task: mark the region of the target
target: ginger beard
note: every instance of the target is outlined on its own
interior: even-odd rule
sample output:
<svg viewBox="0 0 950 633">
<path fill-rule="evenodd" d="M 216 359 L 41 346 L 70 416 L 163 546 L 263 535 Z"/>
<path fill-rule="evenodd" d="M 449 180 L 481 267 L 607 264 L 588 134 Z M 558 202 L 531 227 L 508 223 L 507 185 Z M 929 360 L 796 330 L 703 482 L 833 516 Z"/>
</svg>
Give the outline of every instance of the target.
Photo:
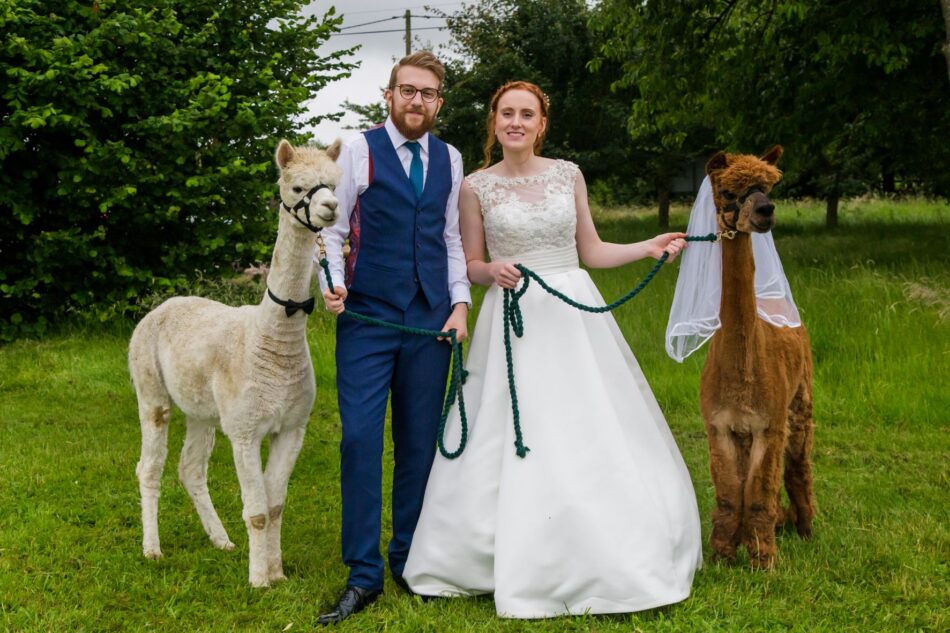
<svg viewBox="0 0 950 633">
<path fill-rule="evenodd" d="M 410 140 L 418 139 L 434 127 L 435 120 L 443 102 L 442 96 L 430 103 L 424 102 L 419 92 L 410 100 L 406 99 L 399 94 L 398 88 L 394 87 L 386 91 L 385 98 L 389 107 L 390 116 L 398 131 L 406 138 Z M 428 70 L 411 66 L 403 66 L 397 73 L 396 85 L 408 84 L 420 89 L 430 88 L 439 89 L 439 81 L 435 74 Z"/>
</svg>

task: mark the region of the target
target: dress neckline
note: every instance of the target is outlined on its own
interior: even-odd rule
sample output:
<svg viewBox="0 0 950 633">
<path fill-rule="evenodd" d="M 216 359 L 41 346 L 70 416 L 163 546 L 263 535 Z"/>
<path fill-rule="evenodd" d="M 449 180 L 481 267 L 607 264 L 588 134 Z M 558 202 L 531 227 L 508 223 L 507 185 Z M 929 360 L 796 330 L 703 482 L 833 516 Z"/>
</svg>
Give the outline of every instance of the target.
<svg viewBox="0 0 950 633">
<path fill-rule="evenodd" d="M 477 173 L 482 173 L 485 177 L 489 177 L 509 183 L 517 184 L 521 184 L 541 179 L 553 173 L 556 169 L 561 161 L 561 159 L 553 159 L 550 165 L 541 171 L 533 175 L 508 177 L 493 173 L 486 170 Z"/>
</svg>

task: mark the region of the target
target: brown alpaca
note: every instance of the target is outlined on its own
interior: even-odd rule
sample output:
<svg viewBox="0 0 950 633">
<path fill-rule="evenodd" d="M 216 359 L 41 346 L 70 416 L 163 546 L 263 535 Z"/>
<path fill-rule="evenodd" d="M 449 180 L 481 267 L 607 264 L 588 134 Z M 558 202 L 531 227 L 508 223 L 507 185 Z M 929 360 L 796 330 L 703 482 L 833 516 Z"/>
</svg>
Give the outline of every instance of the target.
<svg viewBox="0 0 950 633">
<path fill-rule="evenodd" d="M 711 543 L 715 558 L 733 563 L 739 542 L 745 545 L 753 567 L 772 568 L 776 557 L 775 530 L 787 521 L 793 523 L 801 537 L 809 537 L 815 510 L 810 457 L 814 424 L 812 416 L 812 362 L 808 334 L 804 327 L 776 327 L 757 316 L 751 232 L 766 233 L 774 226 L 774 206 L 766 196 L 782 175 L 775 165 L 784 150 L 777 146 L 762 157 L 717 153 L 706 166 L 712 185 L 722 239 L 722 289 L 720 313 L 721 327 L 712 338 L 701 380 L 700 399 L 709 445 L 711 473 L 716 492 Z M 784 483 L 791 504 L 783 511 L 780 498 L 783 453 L 785 462 Z"/>
</svg>

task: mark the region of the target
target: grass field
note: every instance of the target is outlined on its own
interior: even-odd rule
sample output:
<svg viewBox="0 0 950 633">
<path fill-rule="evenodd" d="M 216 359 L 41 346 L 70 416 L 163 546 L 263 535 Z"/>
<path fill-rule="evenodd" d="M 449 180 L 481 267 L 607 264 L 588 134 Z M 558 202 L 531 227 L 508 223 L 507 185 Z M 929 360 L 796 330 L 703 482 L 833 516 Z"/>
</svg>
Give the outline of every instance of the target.
<svg viewBox="0 0 950 633">
<path fill-rule="evenodd" d="M 698 572 L 691 597 L 684 603 L 644 613 L 610 617 L 583 616 L 531 622 L 498 620 L 491 600 L 440 600 L 424 603 L 389 586 L 377 605 L 336 627 L 340 631 L 903 631 L 950 630 L 950 207 L 923 201 L 861 200 L 842 205 L 840 229 L 825 231 L 820 204 L 778 203 L 777 244 L 812 341 L 815 364 L 815 482 L 819 511 L 810 542 L 783 533 L 778 566 L 772 573 L 710 564 Z M 150 561 L 142 557 L 138 489 L 134 471 L 140 445 L 135 400 L 125 367 L 129 322 L 93 328 L 73 326 L 39 341 L 23 340 L 0 348 L 0 627 L 12 631 L 297 631 L 314 629 L 316 615 L 336 598 L 346 575 L 339 554 L 338 418 L 334 385 L 332 318 L 318 309 L 308 323 L 319 392 L 302 454 L 291 481 L 283 538 L 287 582 L 263 591 L 247 586 L 247 537 L 241 518 L 240 496 L 227 441 L 219 435 L 210 470 L 210 491 L 237 551 L 213 550 L 175 473 L 183 434 L 180 414 L 174 417 L 159 514 L 164 560 Z M 671 266 L 616 316 L 662 405 L 693 477 L 707 539 L 713 493 L 697 399 L 704 349 L 679 366 L 664 355 L 663 335 L 677 273 Z M 629 242 L 654 234 L 654 219 L 647 210 L 611 209 L 596 213 L 602 238 Z M 643 262 L 620 269 L 591 273 L 608 302 L 632 287 L 651 265 Z M 685 227 L 687 209 L 674 209 L 673 226 Z M 384 538 L 388 538 L 388 511 L 384 511 Z"/>
</svg>

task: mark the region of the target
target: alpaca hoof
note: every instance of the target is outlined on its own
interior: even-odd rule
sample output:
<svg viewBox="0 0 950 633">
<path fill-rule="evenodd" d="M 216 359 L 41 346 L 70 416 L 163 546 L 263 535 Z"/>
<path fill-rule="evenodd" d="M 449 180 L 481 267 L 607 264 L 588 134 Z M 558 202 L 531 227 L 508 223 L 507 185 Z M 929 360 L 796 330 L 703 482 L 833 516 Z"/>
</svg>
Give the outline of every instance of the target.
<svg viewBox="0 0 950 633">
<path fill-rule="evenodd" d="M 267 588 L 270 586 L 269 579 L 265 577 L 266 578 L 250 578 L 249 581 L 250 585 L 255 588 Z"/>
<path fill-rule="evenodd" d="M 796 526 L 796 529 L 799 536 L 804 539 L 810 539 L 812 535 L 812 529 L 810 523 L 808 524 L 801 524 Z"/>
<path fill-rule="evenodd" d="M 735 565 L 736 561 L 736 556 L 735 552 L 729 553 L 717 552 L 713 552 L 711 559 L 712 562 L 720 565 L 731 566 Z"/>
<path fill-rule="evenodd" d="M 278 556 L 277 558 L 269 562 L 267 569 L 268 576 L 271 582 L 276 582 L 283 581 L 287 579 L 284 573 L 283 568 L 282 559 Z"/>
<path fill-rule="evenodd" d="M 215 548 L 225 551 L 233 551 L 236 547 L 236 545 L 228 539 L 226 538 L 222 540 L 216 539 L 212 539 L 212 543 Z"/>
<path fill-rule="evenodd" d="M 162 552 L 158 549 L 144 549 L 144 555 L 147 559 L 152 560 L 157 560 L 163 558 Z"/>
<path fill-rule="evenodd" d="M 750 564 L 753 570 L 771 571 L 775 566 L 775 554 L 766 554 L 758 553 L 760 554 L 750 553 Z"/>
</svg>

